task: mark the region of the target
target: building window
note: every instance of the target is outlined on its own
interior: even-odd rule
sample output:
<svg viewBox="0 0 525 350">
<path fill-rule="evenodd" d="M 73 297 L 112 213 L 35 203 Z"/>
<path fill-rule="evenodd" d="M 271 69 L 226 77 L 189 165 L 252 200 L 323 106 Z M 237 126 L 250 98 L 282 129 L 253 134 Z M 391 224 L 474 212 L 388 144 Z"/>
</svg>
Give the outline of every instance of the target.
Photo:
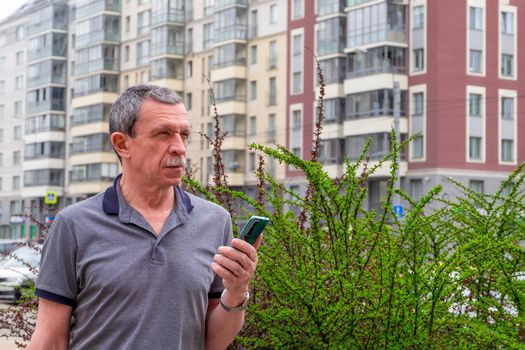
<svg viewBox="0 0 525 350">
<path fill-rule="evenodd" d="M 0 118 L 4 118 L 5 116 L 5 105 L 1 104 L 0 107 Z"/>
<path fill-rule="evenodd" d="M 277 78 L 273 77 L 269 79 L 269 96 L 268 105 L 272 106 L 277 104 L 277 92 L 276 79 Z"/>
<path fill-rule="evenodd" d="M 186 101 L 185 105 L 188 111 L 192 110 L 192 93 L 187 93 L 186 96 Z"/>
<path fill-rule="evenodd" d="M 469 136 L 469 159 L 474 160 L 481 160 L 482 158 L 482 138 L 480 137 L 475 137 L 471 136 L 470 138 Z"/>
<path fill-rule="evenodd" d="M 269 68 L 272 69 L 276 68 L 277 66 L 277 44 L 275 40 L 269 42 Z"/>
<path fill-rule="evenodd" d="M 0 129 L 0 142 L 1 144 L 4 140 L 4 129 Z"/>
<path fill-rule="evenodd" d="M 424 69 L 424 49 L 422 48 L 418 49 L 414 49 L 413 52 L 414 62 L 413 71 L 416 72 L 423 71 Z"/>
<path fill-rule="evenodd" d="M 514 119 L 514 99 L 509 97 L 502 97 L 501 104 L 501 115 L 502 119 Z"/>
<path fill-rule="evenodd" d="M 480 180 L 470 180 L 469 183 L 469 189 L 475 192 L 482 194 L 484 194 L 484 181 Z"/>
<path fill-rule="evenodd" d="M 129 62 L 130 56 L 130 46 L 128 45 L 127 44 L 124 48 L 124 60 L 125 62 Z"/>
<path fill-rule="evenodd" d="M 474 50 L 472 49 L 468 52 L 470 52 L 469 72 L 476 73 L 481 73 L 482 71 L 481 66 L 482 68 L 482 51 L 478 50 Z"/>
<path fill-rule="evenodd" d="M 20 176 L 13 176 L 12 179 L 12 190 L 19 190 L 20 188 Z"/>
<path fill-rule="evenodd" d="M 302 76 L 303 64 L 302 60 L 303 50 L 303 36 L 300 34 L 293 36 L 292 43 L 292 93 L 300 93 L 302 90 Z"/>
<path fill-rule="evenodd" d="M 193 75 L 193 66 L 192 61 L 188 61 L 186 64 L 186 78 L 191 78 Z"/>
<path fill-rule="evenodd" d="M 23 51 L 20 51 L 16 53 L 16 65 L 21 65 L 23 62 Z"/>
<path fill-rule="evenodd" d="M 257 97 L 257 82 L 255 81 L 250 81 L 250 100 L 255 100 Z"/>
<path fill-rule="evenodd" d="M 5 81 L 1 80 L 3 81 L 0 81 L 0 95 L 6 94 L 5 93 Z"/>
<path fill-rule="evenodd" d="M 13 164 L 14 166 L 18 166 L 21 165 L 21 152 L 19 151 L 14 151 L 13 154 Z"/>
<path fill-rule="evenodd" d="M 125 21 L 125 32 L 128 33 L 130 32 L 130 16 L 126 16 Z"/>
<path fill-rule="evenodd" d="M 250 172 L 254 172 L 256 168 L 256 157 L 254 152 L 250 152 L 249 154 L 248 167 Z"/>
<path fill-rule="evenodd" d="M 138 23 L 137 34 L 140 35 L 145 33 L 149 31 L 150 24 L 151 12 L 150 10 L 146 10 L 148 11 L 143 11 L 139 13 L 138 14 Z"/>
<path fill-rule="evenodd" d="M 123 86 L 125 90 L 126 89 L 129 87 L 129 75 L 125 75 L 124 78 Z"/>
<path fill-rule="evenodd" d="M 424 149 L 423 135 L 418 135 L 413 139 L 412 144 L 412 158 L 415 159 L 423 159 Z"/>
<path fill-rule="evenodd" d="M 276 24 L 278 20 L 277 4 L 274 4 L 270 5 L 270 24 Z"/>
<path fill-rule="evenodd" d="M 469 116 L 474 117 L 480 117 L 482 109 L 481 110 L 482 96 L 481 94 L 470 93 L 469 96 Z"/>
<path fill-rule="evenodd" d="M 413 115 L 418 116 L 422 116 L 424 112 L 424 94 L 422 93 L 414 93 L 413 96 Z"/>
<path fill-rule="evenodd" d="M 501 74 L 502 76 L 511 77 L 513 76 L 513 55 L 506 54 L 502 54 L 501 57 Z"/>
<path fill-rule="evenodd" d="M 302 126 L 302 114 L 300 110 L 294 110 L 292 113 L 292 130 L 295 131 L 300 131 Z"/>
<path fill-rule="evenodd" d="M 252 38 L 254 38 L 258 36 L 258 11 L 256 10 L 252 10 L 250 13 L 249 33 L 249 37 Z"/>
<path fill-rule="evenodd" d="M 423 28 L 424 26 L 424 15 L 425 17 L 424 11 L 424 7 L 425 6 L 421 5 L 413 8 L 413 28 Z"/>
<path fill-rule="evenodd" d="M 0 167 L 3 166 L 3 153 L 0 153 Z"/>
<path fill-rule="evenodd" d="M 502 139 L 501 142 L 501 161 L 506 162 L 514 162 L 514 140 L 508 139 Z"/>
<path fill-rule="evenodd" d="M 23 76 L 16 76 L 15 79 L 15 90 L 21 90 L 23 87 Z"/>
<path fill-rule="evenodd" d="M 484 9 L 477 7 L 469 7 L 469 28 L 472 30 L 482 30 L 482 10 Z"/>
<path fill-rule="evenodd" d="M 267 142 L 275 142 L 276 138 L 276 118 L 275 114 L 270 114 L 268 118 L 268 137 Z"/>
<path fill-rule="evenodd" d="M 303 7 L 304 3 L 303 1 L 305 0 L 293 0 L 293 19 L 298 19 L 303 17 L 304 15 L 304 11 Z"/>
<path fill-rule="evenodd" d="M 422 198 L 423 192 L 423 186 L 422 179 L 411 179 L 410 182 L 410 194 L 412 199 L 416 201 L 420 200 Z"/>
<path fill-rule="evenodd" d="M 203 49 L 206 49 L 211 48 L 212 45 L 214 40 L 213 33 L 213 22 L 209 22 L 211 23 L 205 23 L 203 27 Z"/>
<path fill-rule="evenodd" d="M 16 27 L 16 40 L 18 41 L 23 40 L 25 35 L 24 32 L 24 27 L 23 25 Z"/>
<path fill-rule="evenodd" d="M 502 12 L 501 15 L 501 31 L 503 34 L 507 34 L 511 35 L 514 34 L 514 14 L 510 12 Z"/>
<path fill-rule="evenodd" d="M 256 134 L 256 116 L 251 116 L 249 120 L 249 135 L 253 136 L 254 135 Z"/>
<path fill-rule="evenodd" d="M 137 66 L 140 66 L 145 65 L 149 63 L 150 47 L 150 43 L 149 39 L 144 41 L 140 42 L 137 43 L 136 53 L 137 59 Z"/>
<path fill-rule="evenodd" d="M 15 126 L 13 129 L 14 139 L 17 140 L 21 140 L 22 137 L 21 126 Z"/>
<path fill-rule="evenodd" d="M 257 45 L 252 45 L 250 48 L 250 63 L 252 64 L 256 64 L 257 62 Z"/>
</svg>

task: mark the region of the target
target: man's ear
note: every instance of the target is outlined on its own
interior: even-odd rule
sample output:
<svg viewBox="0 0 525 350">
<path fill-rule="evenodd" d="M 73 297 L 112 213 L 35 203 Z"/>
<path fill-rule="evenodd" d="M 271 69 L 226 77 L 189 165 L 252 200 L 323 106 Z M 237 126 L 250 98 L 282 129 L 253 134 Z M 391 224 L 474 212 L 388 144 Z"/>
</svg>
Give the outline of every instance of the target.
<svg viewBox="0 0 525 350">
<path fill-rule="evenodd" d="M 124 134 L 120 132 L 113 132 L 110 137 L 111 139 L 112 144 L 115 150 L 122 159 L 126 159 L 129 158 L 130 154 L 127 141 L 128 141 L 129 136 Z"/>
</svg>

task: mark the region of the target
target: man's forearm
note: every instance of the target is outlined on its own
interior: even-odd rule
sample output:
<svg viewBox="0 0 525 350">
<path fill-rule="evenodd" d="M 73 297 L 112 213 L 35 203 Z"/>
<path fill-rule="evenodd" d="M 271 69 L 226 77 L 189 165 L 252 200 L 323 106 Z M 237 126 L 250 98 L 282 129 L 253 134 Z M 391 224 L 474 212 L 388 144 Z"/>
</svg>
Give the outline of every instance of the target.
<svg viewBox="0 0 525 350">
<path fill-rule="evenodd" d="M 226 311 L 221 305 L 217 305 L 207 313 L 206 327 L 205 350 L 223 350 L 230 344 L 241 329 L 244 323 L 244 311 L 230 312 Z M 226 292 L 225 299 L 226 305 L 236 306 L 242 303 L 244 296 L 234 296 Z"/>
</svg>

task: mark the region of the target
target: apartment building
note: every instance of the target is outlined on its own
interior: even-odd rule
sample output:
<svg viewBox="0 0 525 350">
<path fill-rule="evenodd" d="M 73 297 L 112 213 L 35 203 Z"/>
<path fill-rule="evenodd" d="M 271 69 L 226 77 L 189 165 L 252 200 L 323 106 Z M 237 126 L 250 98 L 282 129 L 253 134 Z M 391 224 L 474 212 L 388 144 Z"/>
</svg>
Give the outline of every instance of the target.
<svg viewBox="0 0 525 350">
<path fill-rule="evenodd" d="M 410 193 L 416 197 L 437 183 L 445 185 L 443 197 L 455 196 L 454 189 L 449 185 L 446 178 L 450 177 L 477 191 L 484 193 L 494 193 L 512 170 L 525 159 L 525 124 L 523 119 L 525 87 L 523 83 L 525 75 L 525 49 L 523 33 L 525 33 L 525 5 L 522 1 L 510 0 L 477 0 L 451 1 L 414 0 L 410 2 L 409 11 L 410 24 L 408 28 L 410 51 L 409 80 L 409 133 L 422 132 L 409 149 L 409 164 L 406 185 Z"/>
<path fill-rule="evenodd" d="M 315 53 L 324 73 L 326 116 L 319 158 L 330 175 L 339 176 L 343 170 L 343 158 L 357 159 L 366 141 L 372 139 L 369 158 L 373 164 L 390 152 L 390 128 L 398 130 L 401 140 L 410 135 L 418 135 L 400 155 L 400 186 L 415 198 L 419 198 L 434 185 L 444 185 L 443 198 L 452 198 L 458 192 L 449 181 L 450 177 L 479 192 L 493 193 L 519 162 L 525 159 L 524 140 L 518 136 L 525 126 L 518 118 L 524 102 L 520 97 L 525 93 L 525 86 L 517 79 L 524 66 L 519 60 L 525 48 L 518 36 L 523 25 L 523 5 L 517 1 L 435 0 L 342 0 L 317 1 L 291 0 L 288 36 L 288 146 L 299 155 L 308 157 L 311 149 L 312 127 L 316 119 L 317 79 L 312 54 L 307 48 L 315 47 Z M 369 179 L 368 208 L 378 208 L 386 193 L 389 171 L 387 163 Z M 297 173 L 288 168 L 287 176 L 294 178 L 294 190 L 304 186 Z"/>
<path fill-rule="evenodd" d="M 184 90 L 186 103 L 195 133 L 190 140 L 188 160 L 195 170 L 195 175 L 202 183 L 211 180 L 213 162 L 209 143 L 197 133 L 214 137 L 214 112 L 212 104 L 214 97 L 222 131 L 227 133 L 222 153 L 229 185 L 253 194 L 256 184 L 255 171 L 258 161 L 254 152 L 249 150 L 247 145 L 254 142 L 265 144 L 285 143 L 285 98 L 284 89 L 286 70 L 283 57 L 279 60 L 278 52 L 286 52 L 286 2 L 265 0 L 253 1 L 215 1 L 193 2 L 193 16 L 186 22 L 186 48 Z M 265 159 L 266 167 L 277 179 L 284 179 L 284 168 L 271 160 Z M 209 92 L 213 87 L 213 97 Z"/>
<path fill-rule="evenodd" d="M 525 87 L 519 78 L 524 74 L 524 5 L 519 0 L 201 0 L 32 0 L 0 24 L 0 237 L 29 237 L 40 234 L 37 225 L 23 217 L 29 213 L 40 222 L 53 222 L 55 210 L 104 190 L 121 168 L 112 150 L 108 132 L 108 115 L 111 104 L 121 91 L 134 84 L 150 82 L 172 88 L 183 96 L 194 131 L 188 146 L 188 162 L 194 176 L 204 183 L 211 180 L 213 163 L 210 146 L 200 134 L 214 135 L 212 103 L 215 99 L 222 131 L 228 133 L 222 151 L 229 184 L 250 194 L 255 194 L 257 155 L 246 146 L 251 143 L 285 144 L 296 154 L 308 159 L 312 148 L 312 136 L 317 116 L 318 81 L 316 59 L 323 70 L 325 83 L 323 139 L 319 158 L 331 176 L 340 176 L 344 170 L 343 159 L 356 160 L 368 138 L 373 139 L 368 157 L 373 164 L 390 152 L 390 128 L 398 130 L 401 138 L 418 135 L 400 155 L 400 186 L 416 199 L 437 183 L 444 186 L 443 198 L 454 197 L 456 189 L 447 181 L 450 177 L 479 192 L 492 193 L 525 156 L 524 122 L 519 118 L 525 108 Z M 369 179 L 368 208 L 379 208 L 389 177 L 388 162 Z M 301 173 L 265 158 L 266 168 L 294 191 L 302 191 L 305 183 Z"/>
<path fill-rule="evenodd" d="M 12 15 L 0 23 L 0 237 L 15 236 L 26 236 L 23 214 L 24 210 L 24 204 L 22 200 L 23 178 L 23 165 L 22 156 L 24 149 L 24 137 L 23 133 L 24 121 L 26 73 L 27 46 L 26 39 L 26 29 L 27 17 L 25 12 L 22 8 L 18 13 Z"/>
</svg>

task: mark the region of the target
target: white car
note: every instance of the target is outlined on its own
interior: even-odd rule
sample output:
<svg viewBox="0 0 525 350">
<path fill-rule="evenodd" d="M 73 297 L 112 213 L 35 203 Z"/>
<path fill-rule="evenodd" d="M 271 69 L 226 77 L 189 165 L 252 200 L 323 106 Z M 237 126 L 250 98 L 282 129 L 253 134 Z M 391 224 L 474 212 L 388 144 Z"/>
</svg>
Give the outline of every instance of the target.
<svg viewBox="0 0 525 350">
<path fill-rule="evenodd" d="M 21 295 L 20 288 L 28 286 L 31 280 L 33 283 L 36 279 L 37 273 L 40 263 L 41 253 L 34 248 L 28 246 L 24 246 L 15 250 L 4 260 L 0 264 L 0 302 L 15 303 L 17 302 Z M 35 245 L 40 249 L 41 249 L 41 245 Z"/>
</svg>

